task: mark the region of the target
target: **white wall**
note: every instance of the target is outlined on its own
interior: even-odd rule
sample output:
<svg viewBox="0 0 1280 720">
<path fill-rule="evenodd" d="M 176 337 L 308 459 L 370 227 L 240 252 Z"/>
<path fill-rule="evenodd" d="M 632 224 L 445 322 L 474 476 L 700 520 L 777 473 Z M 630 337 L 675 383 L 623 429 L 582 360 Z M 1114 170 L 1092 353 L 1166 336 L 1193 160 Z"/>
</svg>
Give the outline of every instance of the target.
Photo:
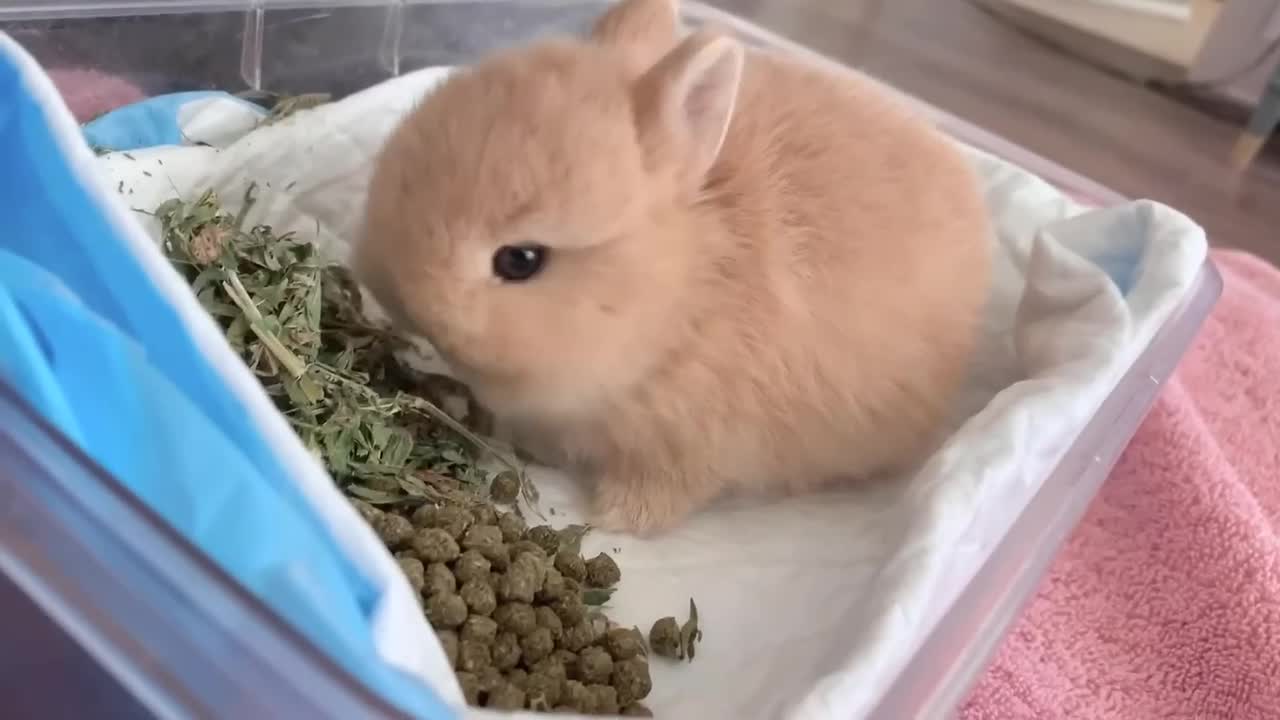
<svg viewBox="0 0 1280 720">
<path fill-rule="evenodd" d="M 1090 3 L 1113 6 L 1126 9 L 1144 12 L 1155 15 L 1185 20 L 1191 15 L 1193 0 L 1076 0 Z"/>
<path fill-rule="evenodd" d="M 1189 80 L 1196 82 L 1212 81 L 1235 73 L 1253 61 L 1270 44 L 1275 44 L 1280 36 L 1280 0 L 1226 0 L 1191 69 Z M 1255 103 L 1262 93 L 1268 79 L 1280 60 L 1280 47 L 1276 47 L 1259 67 L 1221 88 L 1221 92 L 1235 99 L 1250 104 Z"/>
</svg>

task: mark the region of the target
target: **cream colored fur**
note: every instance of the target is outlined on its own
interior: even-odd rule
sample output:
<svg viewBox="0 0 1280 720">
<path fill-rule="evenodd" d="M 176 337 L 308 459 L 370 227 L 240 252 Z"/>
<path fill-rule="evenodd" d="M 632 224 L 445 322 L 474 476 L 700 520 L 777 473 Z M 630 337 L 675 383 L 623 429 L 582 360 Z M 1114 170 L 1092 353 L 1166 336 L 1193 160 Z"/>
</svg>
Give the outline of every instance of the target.
<svg viewBox="0 0 1280 720">
<path fill-rule="evenodd" d="M 913 464 L 928 449 L 967 370 L 988 288 L 990 228 L 975 176 L 951 141 L 868 83 L 741 47 L 733 38 L 706 31 L 678 38 L 675 5 L 668 0 L 625 0 L 602 18 L 591 40 L 554 40 L 500 54 L 454 75 L 413 112 L 389 141 L 377 162 L 362 236 L 354 247 L 357 272 L 400 322 L 430 339 L 482 402 L 515 430 L 521 445 L 595 483 L 595 522 L 609 528 L 648 534 L 670 528 L 727 490 L 800 492 L 837 479 L 860 479 Z M 552 248 L 545 271 L 524 283 L 499 283 L 490 270 L 496 247 L 534 241 Z"/>
</svg>

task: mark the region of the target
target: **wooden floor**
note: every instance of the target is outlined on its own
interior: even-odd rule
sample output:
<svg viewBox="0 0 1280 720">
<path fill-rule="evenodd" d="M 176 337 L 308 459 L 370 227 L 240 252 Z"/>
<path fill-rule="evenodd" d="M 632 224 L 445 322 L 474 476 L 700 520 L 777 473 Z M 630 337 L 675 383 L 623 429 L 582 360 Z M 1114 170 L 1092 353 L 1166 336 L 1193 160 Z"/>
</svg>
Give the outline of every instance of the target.
<svg viewBox="0 0 1280 720">
<path fill-rule="evenodd" d="M 1280 265 L 1280 155 L 1273 146 L 1243 177 L 1233 174 L 1226 159 L 1239 127 L 1087 65 L 1021 33 L 966 0 L 709 0 L 714 4 L 889 82 L 899 88 L 1132 197 L 1150 198 L 1175 206 L 1205 226 L 1214 244 L 1250 250 Z"/>
</svg>

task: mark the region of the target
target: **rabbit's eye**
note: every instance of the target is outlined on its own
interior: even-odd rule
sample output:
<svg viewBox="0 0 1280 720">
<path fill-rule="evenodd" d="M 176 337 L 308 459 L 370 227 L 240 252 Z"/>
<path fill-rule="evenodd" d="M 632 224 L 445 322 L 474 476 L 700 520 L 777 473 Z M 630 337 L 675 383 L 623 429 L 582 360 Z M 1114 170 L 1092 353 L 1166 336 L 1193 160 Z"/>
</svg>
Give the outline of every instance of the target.
<svg viewBox="0 0 1280 720">
<path fill-rule="evenodd" d="M 537 274 L 542 268 L 545 262 L 548 251 L 546 247 L 538 245 L 502 246 L 493 255 L 493 273 L 504 281 L 515 282 L 525 281 Z"/>
</svg>

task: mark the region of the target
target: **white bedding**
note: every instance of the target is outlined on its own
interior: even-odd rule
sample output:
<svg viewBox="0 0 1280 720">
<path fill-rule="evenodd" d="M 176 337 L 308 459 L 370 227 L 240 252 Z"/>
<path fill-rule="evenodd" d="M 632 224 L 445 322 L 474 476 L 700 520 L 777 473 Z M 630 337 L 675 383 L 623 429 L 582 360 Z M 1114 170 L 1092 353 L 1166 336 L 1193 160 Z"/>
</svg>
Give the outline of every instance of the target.
<svg viewBox="0 0 1280 720">
<path fill-rule="evenodd" d="M 616 548 L 625 579 L 611 602 L 613 618 L 645 628 L 663 614 L 684 618 L 690 596 L 698 603 L 705 639 L 693 664 L 655 663 L 651 706 L 662 718 L 855 718 L 864 716 L 881 691 L 908 662 L 915 646 L 966 583 L 1125 370 L 1186 293 L 1207 253 L 1202 229 L 1172 209 L 1144 201 L 1098 212 L 1083 209 L 1036 176 L 972 149 L 998 227 L 997 282 L 986 325 L 986 342 L 948 442 L 914 478 L 765 505 L 742 503 L 717 507 L 669 536 L 647 543 L 597 532 L 587 536 L 585 552 Z M 212 186 L 230 209 L 236 209 L 250 180 L 259 183 L 259 199 L 247 220 L 296 231 L 340 259 L 357 221 L 372 154 L 403 113 L 446 72 L 435 68 L 399 78 L 338 102 L 230 140 L 207 115 L 198 121 L 223 147 L 170 147 L 101 158 L 104 179 L 135 208 L 148 211 L 177 194 L 190 199 Z M 387 659 L 430 682 L 458 703 L 461 697 L 432 635 L 392 562 L 325 477 L 307 477 L 305 490 L 347 549 L 390 588 L 378 618 L 379 647 Z M 549 471 L 534 473 L 548 517 L 556 526 L 581 520 L 584 497 L 573 484 Z"/>
</svg>

